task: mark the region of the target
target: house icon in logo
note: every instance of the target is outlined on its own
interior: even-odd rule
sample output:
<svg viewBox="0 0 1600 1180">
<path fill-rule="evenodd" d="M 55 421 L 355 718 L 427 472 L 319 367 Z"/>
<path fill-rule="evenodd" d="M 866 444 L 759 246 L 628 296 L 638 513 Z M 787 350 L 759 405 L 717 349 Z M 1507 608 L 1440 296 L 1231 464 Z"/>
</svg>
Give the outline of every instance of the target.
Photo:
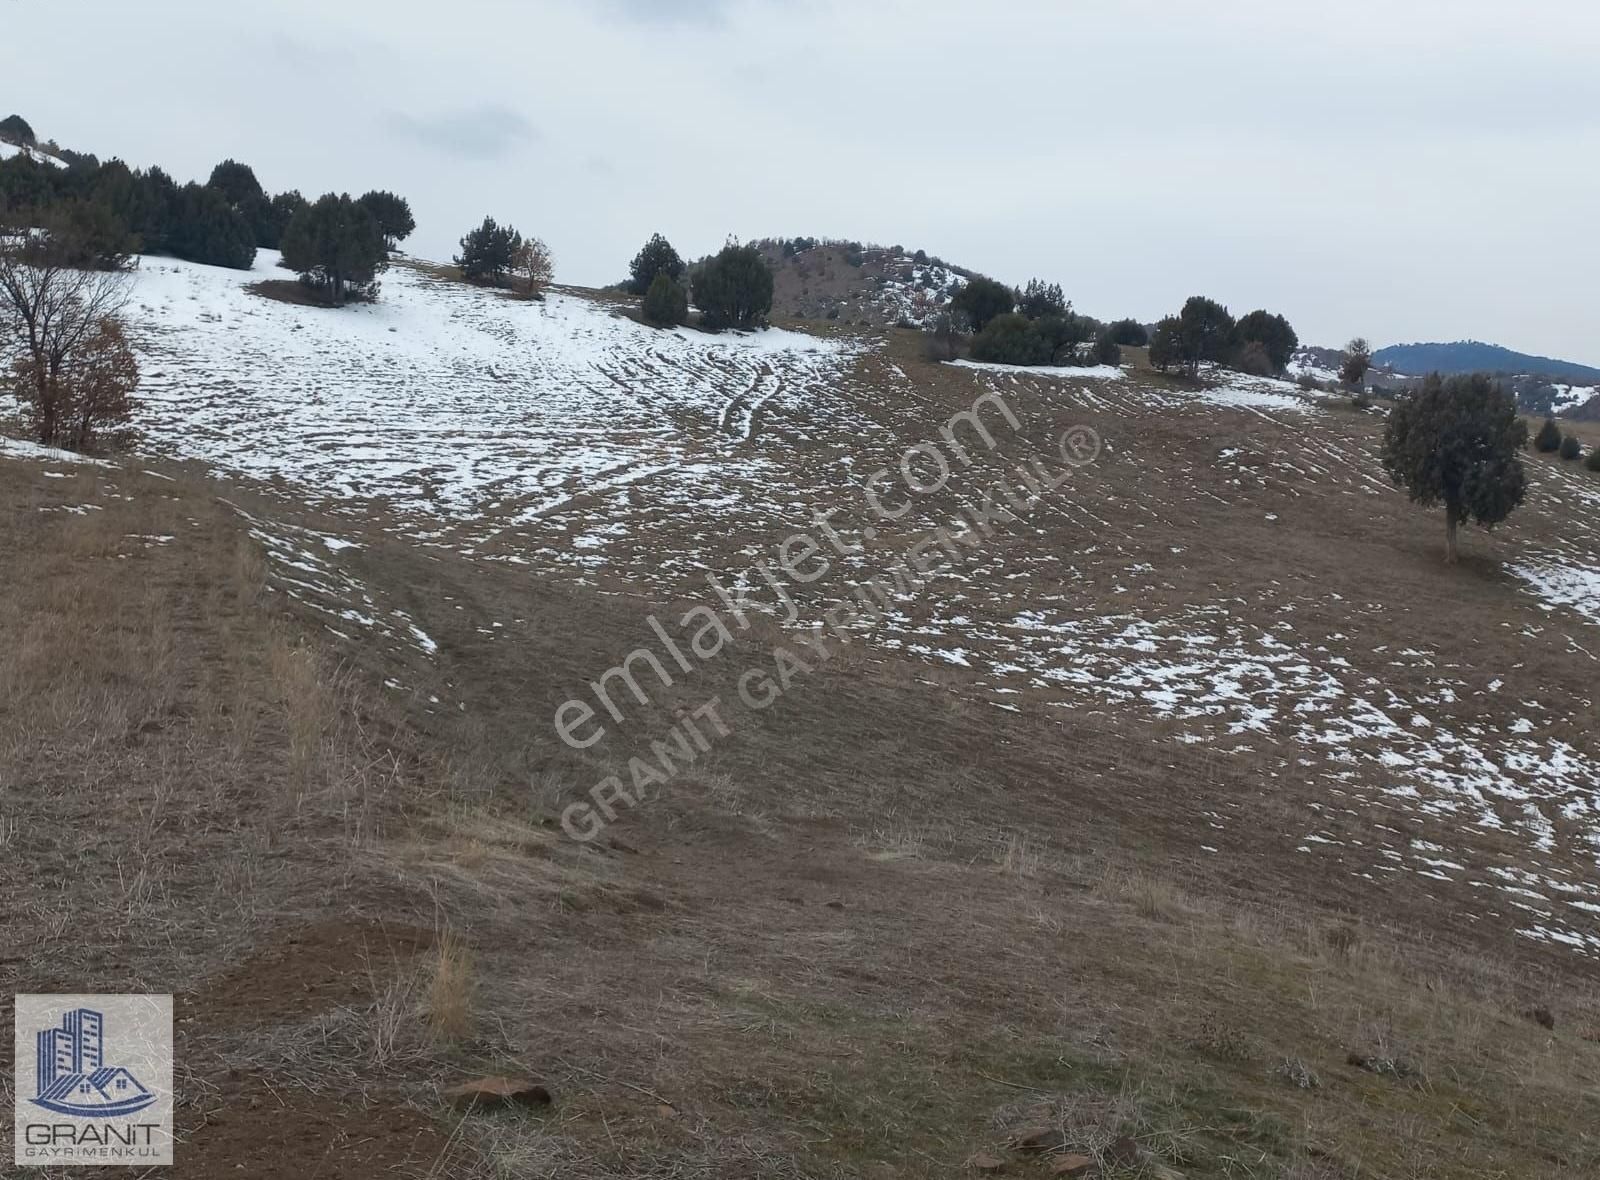
<svg viewBox="0 0 1600 1180">
<path fill-rule="evenodd" d="M 131 1115 L 155 1103 L 158 1098 L 122 1066 L 107 1066 L 104 1061 L 105 1021 L 103 1013 L 82 1007 L 66 1013 L 59 1027 L 37 1031 L 36 1095 L 31 1102 L 47 1111 L 72 1117 L 108 1119 Z"/>
</svg>

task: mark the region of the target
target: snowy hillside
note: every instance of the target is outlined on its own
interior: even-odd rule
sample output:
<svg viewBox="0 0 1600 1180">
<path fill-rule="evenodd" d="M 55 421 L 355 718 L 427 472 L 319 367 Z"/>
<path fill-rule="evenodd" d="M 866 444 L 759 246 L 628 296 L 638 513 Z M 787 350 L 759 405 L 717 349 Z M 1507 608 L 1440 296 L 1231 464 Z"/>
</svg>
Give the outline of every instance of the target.
<svg viewBox="0 0 1600 1180">
<path fill-rule="evenodd" d="M 969 280 L 967 273 L 923 252 L 803 239 L 783 241 L 771 239 L 755 243 L 775 273 L 774 312 L 799 318 L 885 326 L 904 324 L 921 326 L 929 322 Z"/>
<path fill-rule="evenodd" d="M 156 450 L 259 478 L 281 477 L 348 498 L 381 499 L 397 511 L 460 523 L 512 505 L 527 519 L 550 511 L 578 494 L 694 464 L 707 448 L 732 447 L 751 433 L 767 400 L 781 393 L 797 398 L 835 372 L 851 351 L 841 343 L 775 330 L 746 335 L 651 329 L 582 296 L 554 291 L 540 304 L 439 280 L 402 264 L 386 272 L 379 303 L 333 310 L 275 302 L 246 290 L 253 282 L 288 277 L 264 251 L 249 274 L 154 257 L 141 260 L 131 313 L 145 370 L 139 425 Z"/>
<path fill-rule="evenodd" d="M 0 160 L 10 159 L 19 156 L 27 156 L 38 162 L 59 168 L 65 166 L 62 161 L 44 151 L 24 145 L 15 144 L 5 140 L 0 140 Z"/>
</svg>

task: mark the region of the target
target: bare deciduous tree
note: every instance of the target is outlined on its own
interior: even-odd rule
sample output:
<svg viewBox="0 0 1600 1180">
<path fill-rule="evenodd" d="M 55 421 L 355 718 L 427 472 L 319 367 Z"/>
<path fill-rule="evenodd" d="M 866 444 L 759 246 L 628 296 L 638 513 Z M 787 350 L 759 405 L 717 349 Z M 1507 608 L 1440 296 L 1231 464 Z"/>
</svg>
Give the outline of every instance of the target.
<svg viewBox="0 0 1600 1180">
<path fill-rule="evenodd" d="M 117 271 L 78 269 L 68 264 L 74 256 L 73 245 L 58 231 L 0 226 L 0 351 L 10 356 L 4 380 L 27 410 L 35 438 L 44 445 L 87 445 L 98 423 L 127 419 L 129 394 L 137 381 L 137 366 L 127 348 L 118 317 L 129 298 L 127 275 Z M 106 417 L 112 407 L 119 416 Z"/>
<path fill-rule="evenodd" d="M 547 244 L 535 237 L 528 237 L 521 242 L 512 255 L 512 271 L 525 285 L 525 296 L 530 299 L 541 297 L 544 290 L 553 279 L 553 258 Z"/>
</svg>

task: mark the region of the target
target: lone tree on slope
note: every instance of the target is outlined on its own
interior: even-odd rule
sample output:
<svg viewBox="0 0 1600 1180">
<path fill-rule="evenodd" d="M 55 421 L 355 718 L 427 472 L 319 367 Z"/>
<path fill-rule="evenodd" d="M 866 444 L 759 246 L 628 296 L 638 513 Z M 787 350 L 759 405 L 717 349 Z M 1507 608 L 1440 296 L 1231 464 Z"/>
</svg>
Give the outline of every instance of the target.
<svg viewBox="0 0 1600 1180">
<path fill-rule="evenodd" d="M 1541 453 L 1553 453 L 1559 450 L 1562 443 L 1562 431 L 1553 416 L 1547 418 L 1534 439 L 1534 448 Z"/>
<path fill-rule="evenodd" d="M 480 226 L 472 230 L 461 239 L 461 252 L 454 261 L 461 269 L 463 278 L 470 282 L 501 286 L 511 272 L 516 256 L 522 245 L 522 236 L 512 225 L 501 226 L 491 217 L 486 217 Z"/>
<path fill-rule="evenodd" d="M 539 238 L 531 236 L 522 240 L 513 253 L 511 267 L 512 273 L 522 281 L 524 297 L 531 300 L 543 298 L 544 291 L 553 279 L 553 256 L 547 245 Z"/>
<path fill-rule="evenodd" d="M 712 330 L 731 328 L 746 330 L 765 326 L 773 302 L 774 278 L 759 249 L 752 245 L 742 246 L 729 242 L 717 255 L 702 264 L 692 278 L 694 299 L 702 311 L 702 326 Z"/>
<path fill-rule="evenodd" d="M 632 294 L 642 297 L 647 294 L 658 275 L 665 274 L 672 282 L 681 284 L 686 270 L 684 262 L 665 237 L 658 233 L 653 235 L 635 257 L 630 265 L 630 280 L 628 288 Z"/>
<path fill-rule="evenodd" d="M 0 224 L 0 359 L 10 363 L 0 370 L 0 386 L 17 396 L 34 438 L 44 445 L 84 449 L 96 442 L 103 429 L 123 426 L 131 415 L 130 396 L 138 383 L 138 368 L 125 339 L 120 316 L 130 297 L 126 274 L 115 270 L 82 269 L 75 265 L 84 248 L 70 240 L 71 227 L 49 226 L 39 235 L 24 223 L 12 226 Z"/>
<path fill-rule="evenodd" d="M 1226 307 L 1206 297 L 1194 296 L 1186 301 L 1177 318 L 1174 337 L 1175 359 L 1187 372 L 1191 378 L 1197 378 L 1201 362 L 1225 363 L 1232 352 L 1236 336 L 1236 323 Z"/>
<path fill-rule="evenodd" d="M 1443 504 L 1446 511 L 1448 564 L 1457 562 L 1457 528 L 1466 521 L 1490 527 L 1507 519 L 1523 500 L 1527 478 L 1518 452 L 1528 444 L 1527 428 L 1510 393 L 1482 373 L 1445 379 L 1433 373 L 1418 392 L 1401 397 L 1390 414 L 1382 454 L 1383 465 L 1396 484 L 1406 489 L 1412 501 L 1426 507 Z"/>
<path fill-rule="evenodd" d="M 1366 339 L 1357 337 L 1346 345 L 1346 356 L 1341 369 L 1341 380 L 1347 388 L 1359 388 L 1371 366 L 1371 348 Z"/>
</svg>

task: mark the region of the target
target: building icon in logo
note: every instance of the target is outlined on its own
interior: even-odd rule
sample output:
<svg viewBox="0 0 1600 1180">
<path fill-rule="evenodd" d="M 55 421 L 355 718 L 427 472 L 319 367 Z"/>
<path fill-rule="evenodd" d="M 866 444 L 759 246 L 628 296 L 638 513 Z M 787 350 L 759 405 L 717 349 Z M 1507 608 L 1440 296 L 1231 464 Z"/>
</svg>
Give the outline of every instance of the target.
<svg viewBox="0 0 1600 1180">
<path fill-rule="evenodd" d="M 63 1015 L 60 1027 L 37 1031 L 36 1093 L 33 1104 L 51 1112 L 72 1117 L 105 1119 L 131 1115 L 155 1103 L 157 1097 L 124 1067 L 105 1065 L 105 1018 L 102 1012 L 80 1007 Z"/>
</svg>

